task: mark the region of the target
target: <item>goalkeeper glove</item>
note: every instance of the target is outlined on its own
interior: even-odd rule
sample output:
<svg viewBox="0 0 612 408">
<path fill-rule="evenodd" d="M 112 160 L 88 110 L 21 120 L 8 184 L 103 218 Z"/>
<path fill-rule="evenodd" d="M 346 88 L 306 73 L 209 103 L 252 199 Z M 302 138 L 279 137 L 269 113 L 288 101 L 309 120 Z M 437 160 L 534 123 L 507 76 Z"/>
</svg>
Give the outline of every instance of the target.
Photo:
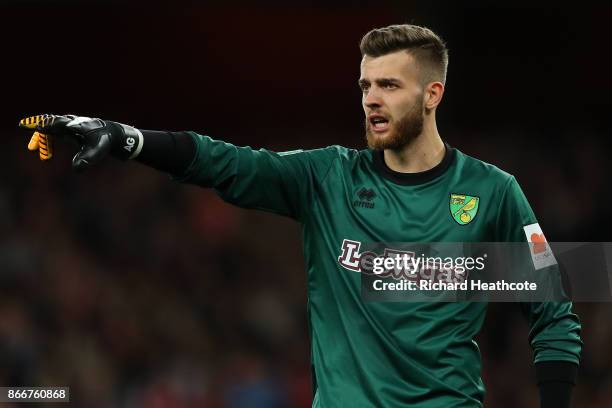
<svg viewBox="0 0 612 408">
<path fill-rule="evenodd" d="M 55 138 L 67 138 L 76 141 L 80 148 L 72 160 L 72 166 L 74 170 L 81 171 L 98 162 L 109 154 L 123 160 L 132 159 L 140 153 L 143 142 L 142 133 L 134 127 L 110 121 L 105 121 L 100 119 L 70 115 L 55 115 L 45 114 L 25 118 L 20 121 L 19 127 L 35 131 L 28 145 L 28 149 L 32 151 L 38 150 L 41 161 L 51 159 L 53 152 L 53 143 Z"/>
</svg>

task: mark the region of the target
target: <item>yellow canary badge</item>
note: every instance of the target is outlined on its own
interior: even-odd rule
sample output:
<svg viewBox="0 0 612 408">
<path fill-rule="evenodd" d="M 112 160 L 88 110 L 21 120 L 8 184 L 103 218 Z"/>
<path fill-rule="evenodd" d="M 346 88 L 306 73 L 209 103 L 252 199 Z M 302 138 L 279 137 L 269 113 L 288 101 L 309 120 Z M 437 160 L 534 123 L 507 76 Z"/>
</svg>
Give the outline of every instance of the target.
<svg viewBox="0 0 612 408">
<path fill-rule="evenodd" d="M 451 194 L 449 205 L 451 215 L 456 222 L 461 225 L 465 225 L 473 221 L 478 211 L 479 205 L 479 198 L 480 197 L 460 194 Z"/>
</svg>

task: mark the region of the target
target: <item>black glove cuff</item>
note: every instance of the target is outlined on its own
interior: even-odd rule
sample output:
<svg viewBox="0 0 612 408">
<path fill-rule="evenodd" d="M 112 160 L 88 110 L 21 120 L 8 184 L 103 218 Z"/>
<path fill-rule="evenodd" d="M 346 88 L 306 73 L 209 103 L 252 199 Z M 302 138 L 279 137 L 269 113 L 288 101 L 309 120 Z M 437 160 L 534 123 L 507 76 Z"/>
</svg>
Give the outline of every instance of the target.
<svg viewBox="0 0 612 408">
<path fill-rule="evenodd" d="M 136 161 L 152 167 L 156 169 L 170 174 L 179 178 L 185 172 L 195 156 L 196 152 L 196 146 L 193 137 L 186 132 L 153 131 L 149 130 L 142 130 L 143 137 L 146 141 Z"/>
</svg>

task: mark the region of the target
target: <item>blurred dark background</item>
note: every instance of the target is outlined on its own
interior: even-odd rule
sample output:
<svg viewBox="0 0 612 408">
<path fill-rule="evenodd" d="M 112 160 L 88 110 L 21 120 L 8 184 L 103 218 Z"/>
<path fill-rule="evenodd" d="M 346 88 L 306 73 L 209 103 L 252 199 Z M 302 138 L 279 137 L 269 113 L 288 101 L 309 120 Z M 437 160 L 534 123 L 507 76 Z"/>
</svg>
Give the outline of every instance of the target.
<svg viewBox="0 0 612 408">
<path fill-rule="evenodd" d="M 360 37 L 373 27 L 406 22 L 429 26 L 446 40 L 451 54 L 446 92 L 437 116 L 441 135 L 453 146 L 516 175 L 550 241 L 610 241 L 612 195 L 610 191 L 610 30 L 612 8 L 574 4 L 563 8 L 517 5 L 491 7 L 483 3 L 461 8 L 430 2 L 295 2 L 182 2 L 173 4 L 98 2 L 5 2 L 0 4 L 0 40 L 2 64 L 0 219 L 0 385 L 70 385 L 74 407 L 310 407 L 309 347 L 305 315 L 306 293 L 298 224 L 275 216 L 235 208 L 221 202 L 212 192 L 171 182 L 168 177 L 134 163 L 108 162 L 81 176 L 70 172 L 71 147 L 57 146 L 55 159 L 45 164 L 25 149 L 30 135 L 16 130 L 19 118 L 40 113 L 71 113 L 110 119 L 147 129 L 195 130 L 236 144 L 282 150 L 339 144 L 357 148 L 365 147 L 358 82 Z M 537 395 L 527 337 L 527 326 L 516 304 L 492 304 L 480 339 L 488 407 L 537 407 Z M 612 304 L 575 304 L 583 323 L 584 353 L 573 407 L 612 407 Z"/>
</svg>

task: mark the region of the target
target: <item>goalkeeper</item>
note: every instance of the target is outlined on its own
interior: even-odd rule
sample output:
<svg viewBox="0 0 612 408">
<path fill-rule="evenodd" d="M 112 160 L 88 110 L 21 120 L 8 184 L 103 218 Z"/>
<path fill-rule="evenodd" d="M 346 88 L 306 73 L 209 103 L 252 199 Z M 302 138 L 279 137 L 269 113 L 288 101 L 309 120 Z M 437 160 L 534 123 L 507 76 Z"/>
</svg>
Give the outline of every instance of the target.
<svg viewBox="0 0 612 408">
<path fill-rule="evenodd" d="M 313 407 L 369 407 L 471 408 L 483 406 L 484 396 L 479 349 L 474 339 L 484 323 L 486 302 L 419 303 L 415 302 L 364 302 L 361 296 L 361 263 L 359 251 L 363 242 L 527 242 L 543 235 L 535 217 L 515 178 L 444 143 L 437 130 L 435 114 L 444 94 L 448 56 L 444 43 L 432 30 L 412 25 L 396 25 L 370 31 L 361 41 L 362 58 L 360 79 L 368 148 L 360 151 L 337 146 L 279 153 L 236 146 L 192 132 L 147 131 L 114 122 L 86 117 L 44 115 L 23 119 L 19 125 L 35 131 L 28 146 L 44 159 L 50 158 L 57 139 L 74 139 L 80 147 L 71 164 L 79 172 L 111 155 L 122 160 L 132 159 L 172 175 L 175 179 L 213 189 L 227 202 L 291 217 L 301 223 L 308 280 L 308 308 L 313 386 Z M 569 302 L 521 303 L 530 326 L 529 336 L 540 392 L 541 408 L 568 408 L 581 354 L 580 324 Z"/>
</svg>

